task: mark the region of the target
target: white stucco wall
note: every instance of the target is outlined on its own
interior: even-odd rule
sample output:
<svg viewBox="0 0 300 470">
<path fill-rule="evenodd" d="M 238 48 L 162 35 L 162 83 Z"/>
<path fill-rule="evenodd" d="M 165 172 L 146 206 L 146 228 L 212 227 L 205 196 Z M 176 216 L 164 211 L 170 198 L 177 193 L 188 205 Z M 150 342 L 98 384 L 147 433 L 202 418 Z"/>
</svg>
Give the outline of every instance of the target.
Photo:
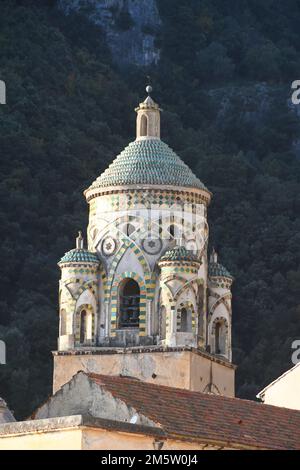
<svg viewBox="0 0 300 470">
<path fill-rule="evenodd" d="M 298 364 L 278 378 L 261 392 L 257 396 L 262 399 L 265 404 L 300 410 L 300 362 Z"/>
</svg>

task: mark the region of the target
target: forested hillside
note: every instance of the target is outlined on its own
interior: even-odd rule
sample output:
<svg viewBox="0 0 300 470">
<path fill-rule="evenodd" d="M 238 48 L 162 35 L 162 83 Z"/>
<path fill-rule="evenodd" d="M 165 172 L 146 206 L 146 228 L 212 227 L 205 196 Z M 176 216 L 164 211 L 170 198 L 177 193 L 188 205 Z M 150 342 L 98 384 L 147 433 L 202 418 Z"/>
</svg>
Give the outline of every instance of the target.
<svg viewBox="0 0 300 470">
<path fill-rule="evenodd" d="M 185 161 L 214 194 L 209 216 L 212 244 L 217 248 L 222 262 L 235 277 L 233 292 L 234 361 L 237 365 L 237 396 L 253 399 L 263 386 L 291 366 L 291 342 L 300 336 L 300 162 L 296 144 L 300 137 L 300 121 L 295 111 L 288 106 L 291 82 L 300 78 L 300 2 L 296 0 L 156 0 L 162 24 L 155 40 L 160 52 L 160 62 L 150 68 L 119 65 L 112 57 L 105 33 L 82 13 L 63 14 L 55 0 L 42 2 L 2 0 L 0 19 L 0 78 L 7 84 L 7 104 L 0 107 L 0 202 L 1 240 L 0 286 L 0 338 L 7 342 L 7 366 L 0 366 L 0 394 L 20 418 L 28 415 L 51 391 L 52 357 L 50 351 L 55 349 L 58 325 L 57 304 L 59 271 L 56 264 L 63 253 L 73 247 L 77 230 L 87 226 L 87 207 L 82 192 L 104 169 L 134 135 L 134 107 L 144 97 L 145 77 L 150 74 L 154 90 L 153 96 L 165 111 L 162 117 L 162 137 Z M 127 18 L 117 27 L 130 28 L 135 18 Z"/>
</svg>

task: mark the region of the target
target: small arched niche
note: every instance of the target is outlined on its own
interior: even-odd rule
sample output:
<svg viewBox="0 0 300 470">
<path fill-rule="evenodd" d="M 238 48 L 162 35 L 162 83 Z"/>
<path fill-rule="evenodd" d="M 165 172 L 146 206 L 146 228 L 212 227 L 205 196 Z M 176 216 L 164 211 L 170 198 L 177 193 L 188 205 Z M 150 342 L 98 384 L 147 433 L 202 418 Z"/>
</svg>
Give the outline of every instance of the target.
<svg viewBox="0 0 300 470">
<path fill-rule="evenodd" d="M 83 306 L 79 309 L 78 313 L 79 319 L 78 318 L 79 324 L 79 341 L 81 345 L 88 344 L 92 343 L 93 337 L 93 316 L 92 309 L 88 306 Z"/>
<path fill-rule="evenodd" d="M 122 329 L 123 328 L 139 328 L 140 303 L 140 288 L 138 283 L 134 279 L 130 278 L 126 278 L 119 284 L 119 316 L 118 327 Z"/>
<path fill-rule="evenodd" d="M 148 118 L 144 113 L 141 117 L 140 126 L 140 136 L 142 137 L 147 136 L 148 126 Z"/>
<path fill-rule="evenodd" d="M 226 322 L 224 319 L 220 319 L 216 321 L 215 326 L 215 354 L 226 356 L 227 350 L 227 327 Z"/>
<path fill-rule="evenodd" d="M 189 307 L 186 306 L 181 308 L 180 317 L 180 332 L 192 332 L 192 309 Z"/>
</svg>

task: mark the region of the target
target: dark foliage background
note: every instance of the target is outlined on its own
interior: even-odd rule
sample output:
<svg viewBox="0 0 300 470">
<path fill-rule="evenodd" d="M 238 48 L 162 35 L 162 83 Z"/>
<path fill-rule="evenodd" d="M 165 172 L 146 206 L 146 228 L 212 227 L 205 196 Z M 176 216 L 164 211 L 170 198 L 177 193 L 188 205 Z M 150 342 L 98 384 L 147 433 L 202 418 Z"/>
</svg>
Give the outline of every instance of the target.
<svg viewBox="0 0 300 470">
<path fill-rule="evenodd" d="M 154 97 L 164 107 L 162 136 L 186 161 L 215 195 L 209 213 L 212 243 L 217 247 L 222 261 L 236 278 L 233 291 L 234 337 L 234 360 L 239 366 L 237 374 L 237 396 L 254 399 L 256 392 L 290 366 L 291 341 L 300 336 L 300 227 L 300 160 L 292 151 L 292 144 L 300 135 L 299 119 L 287 105 L 291 81 L 300 78 L 300 2 L 295 0 L 281 2 L 270 0 L 158 0 L 163 25 L 157 41 L 162 51 L 160 65 L 150 70 L 155 87 Z M 0 366 L 0 393 L 19 418 L 28 415 L 51 391 L 52 360 L 50 351 L 55 349 L 58 323 L 57 308 L 58 258 L 73 246 L 75 233 L 87 224 L 87 208 L 82 192 L 104 169 L 134 135 L 134 107 L 144 95 L 145 77 L 150 71 L 133 67 L 121 70 L 114 65 L 101 30 L 79 15 L 64 16 L 57 10 L 55 1 L 36 2 L 3 0 L 1 4 L 0 27 L 0 76 L 7 84 L 7 105 L 0 107 L 0 195 L 1 249 L 0 278 L 0 338 L 7 342 L 7 366 Z M 244 89 L 255 89 L 259 82 L 271 95 L 267 110 L 251 119 Z M 220 103 L 216 96 L 229 97 L 232 89 L 237 90 L 226 108 L 226 118 L 220 117 Z"/>
</svg>

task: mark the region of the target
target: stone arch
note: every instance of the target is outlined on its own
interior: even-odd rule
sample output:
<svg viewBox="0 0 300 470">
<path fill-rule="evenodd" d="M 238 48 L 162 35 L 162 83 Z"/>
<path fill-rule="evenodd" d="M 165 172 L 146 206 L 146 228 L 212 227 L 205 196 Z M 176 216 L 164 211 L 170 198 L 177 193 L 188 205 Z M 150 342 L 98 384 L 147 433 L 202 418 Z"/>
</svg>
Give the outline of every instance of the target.
<svg viewBox="0 0 300 470">
<path fill-rule="evenodd" d="M 143 220 L 143 224 L 141 224 L 140 230 L 137 230 L 134 235 L 138 235 L 139 239 L 145 238 L 149 236 L 157 237 L 163 240 L 170 239 L 170 234 L 168 228 L 173 224 L 175 228 L 175 231 L 179 232 L 183 234 L 185 238 L 189 238 L 193 235 L 192 224 L 188 221 L 177 216 L 171 217 L 166 216 L 164 217 L 159 217 L 155 219 L 146 220 L 148 221 Z M 135 239 L 135 236 L 132 238 Z"/>
<path fill-rule="evenodd" d="M 90 344 L 95 342 L 95 313 L 92 304 L 82 304 L 76 309 L 75 324 L 75 340 L 78 346 L 84 343 Z M 82 326 L 83 312 L 86 312 L 86 341 L 81 342 L 82 330 Z"/>
<path fill-rule="evenodd" d="M 195 332 L 195 310 L 194 306 L 192 302 L 182 302 L 177 308 L 177 313 L 176 311 L 177 317 L 177 326 L 176 328 L 177 332 L 182 332 L 182 320 L 183 310 L 187 311 L 186 312 L 187 317 L 190 310 L 190 321 L 191 331 L 189 332 Z"/>
<path fill-rule="evenodd" d="M 136 281 L 131 278 L 124 278 L 120 283 L 118 287 L 118 323 L 117 327 L 120 329 L 139 326 L 139 320 L 140 298 L 140 290 L 139 285 Z"/>
<path fill-rule="evenodd" d="M 137 273 L 133 272 L 126 272 L 114 277 L 113 284 L 111 288 L 111 335 L 112 337 L 116 336 L 117 323 L 118 303 L 118 292 L 119 286 L 122 280 L 126 278 L 133 279 L 139 285 L 140 293 L 139 318 L 139 336 L 146 336 L 146 306 L 147 292 L 145 284 L 143 280 Z"/>
<path fill-rule="evenodd" d="M 212 326 L 211 333 L 214 338 L 214 349 L 213 354 L 219 354 L 224 356 L 228 356 L 228 333 L 229 327 L 227 319 L 224 317 L 216 317 L 213 322 Z"/>
<path fill-rule="evenodd" d="M 123 240 L 124 242 L 121 246 L 113 259 L 107 279 L 107 283 L 106 300 L 108 301 L 110 297 L 114 279 L 117 268 L 123 256 L 128 249 L 132 250 L 135 255 L 136 255 L 138 260 L 142 267 L 144 274 L 145 281 L 147 288 L 147 290 L 151 290 L 153 286 L 152 277 L 149 265 L 141 249 L 132 241 Z"/>
<path fill-rule="evenodd" d="M 104 293 L 104 297 L 103 299 L 105 302 L 106 298 L 108 289 L 108 280 L 106 272 L 103 266 L 101 265 L 100 273 L 100 277 L 102 284 L 102 292 Z M 99 298 L 101 298 L 101 289 L 99 292 Z"/>
<path fill-rule="evenodd" d="M 97 294 L 97 285 L 96 281 L 92 280 L 88 280 L 83 282 L 76 293 L 76 297 L 74 298 L 78 299 L 82 293 L 86 290 L 89 290 L 96 298 Z"/>
<path fill-rule="evenodd" d="M 186 283 L 186 278 L 183 277 L 177 274 L 171 274 L 163 278 L 163 282 L 166 284 L 168 282 L 173 280 L 177 280 L 183 282 L 185 285 Z"/>
<path fill-rule="evenodd" d="M 64 285 L 72 298 L 76 300 L 77 292 L 79 288 L 83 285 L 85 281 L 83 279 L 77 278 L 68 278 L 64 283 Z M 76 289 L 74 289 L 74 291 L 68 286 L 72 285 L 73 283 L 76 287 Z M 77 289 L 77 285 L 79 285 L 78 289 Z"/>
<path fill-rule="evenodd" d="M 162 239 L 165 240 L 170 238 L 170 234 L 168 228 L 172 225 L 176 226 L 176 230 L 181 232 L 185 234 L 192 233 L 192 224 L 188 221 L 184 220 L 180 217 L 176 216 L 172 217 L 164 216 L 166 217 L 160 217 L 156 219 L 151 220 L 150 222 L 141 234 L 141 238 L 145 236 L 149 233 L 153 234 L 154 236 L 158 236 Z"/>
<path fill-rule="evenodd" d="M 60 307 L 61 309 L 65 309 L 68 313 L 72 313 L 72 316 L 75 310 L 76 300 L 76 299 L 71 291 L 68 287 L 67 282 L 68 284 L 69 280 L 62 284 L 61 283 L 62 287 L 61 292 Z M 69 328 L 72 330 L 73 327 Z"/>
<path fill-rule="evenodd" d="M 204 217 L 201 222 L 197 223 L 195 227 L 195 231 L 197 234 L 198 238 L 200 238 L 202 239 L 202 243 L 203 249 L 207 246 L 209 234 L 209 228 L 208 223 L 206 217 Z"/>
<path fill-rule="evenodd" d="M 131 236 L 136 230 L 135 226 L 132 223 L 128 222 L 127 222 L 123 228 L 124 230 L 125 235 L 130 238 Z"/>
<path fill-rule="evenodd" d="M 185 289 L 190 288 L 191 288 L 196 298 L 196 293 L 193 285 L 198 283 L 198 279 L 197 278 L 193 278 L 193 279 L 188 280 L 183 286 L 179 288 L 174 297 L 174 302 L 176 303 L 181 295 Z"/>
<path fill-rule="evenodd" d="M 147 272 L 145 275 L 145 283 L 147 292 L 147 296 L 148 300 L 153 300 L 155 296 L 156 283 L 157 279 L 157 275 L 155 271 L 151 272 L 153 273 Z"/>
<path fill-rule="evenodd" d="M 222 296 L 217 295 L 219 294 L 213 293 L 209 293 L 209 296 L 217 299 L 216 301 L 211 307 L 209 311 L 209 318 L 211 318 L 214 312 L 219 305 L 222 304 L 224 305 L 229 315 L 231 315 L 231 309 L 227 301 L 231 299 L 231 294 L 226 294 Z"/>
<path fill-rule="evenodd" d="M 134 225 L 135 229 L 135 231 L 139 230 L 140 227 L 144 225 L 144 220 L 141 216 L 133 215 L 124 215 L 116 219 L 111 223 L 117 231 L 124 233 L 122 229 L 125 223 L 126 224 L 130 223 Z"/>
<path fill-rule="evenodd" d="M 172 306 L 174 311 L 175 307 L 176 304 L 173 297 L 172 293 L 170 289 L 167 285 L 163 283 L 161 286 L 162 288 L 161 293 L 167 296 L 168 300 L 168 304 L 172 309 Z"/>
<path fill-rule="evenodd" d="M 87 280 L 79 278 L 71 278 L 67 280 L 66 280 L 64 284 L 70 294 L 70 295 L 73 299 L 77 300 L 80 296 L 85 290 L 89 289 L 94 296 L 98 295 L 97 294 L 97 282 L 93 280 Z M 72 292 L 67 286 L 71 284 L 78 284 L 79 286 L 76 292 Z"/>
</svg>

